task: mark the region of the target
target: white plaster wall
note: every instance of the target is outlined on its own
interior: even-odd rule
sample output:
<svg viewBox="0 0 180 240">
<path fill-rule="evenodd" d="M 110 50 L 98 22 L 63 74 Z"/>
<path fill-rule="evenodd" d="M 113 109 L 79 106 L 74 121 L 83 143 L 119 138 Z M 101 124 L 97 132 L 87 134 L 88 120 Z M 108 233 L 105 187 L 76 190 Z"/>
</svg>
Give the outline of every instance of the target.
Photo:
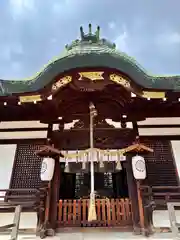
<svg viewBox="0 0 180 240">
<path fill-rule="evenodd" d="M 46 127 L 48 126 L 47 124 L 43 124 L 38 121 L 16 121 L 12 122 L 1 122 L 0 125 L 0 129 L 16 128 L 33 128 L 38 127 L 38 128 L 42 127 Z"/>
<path fill-rule="evenodd" d="M 16 145 L 14 143 L 13 145 L 9 144 L 10 145 L 0 145 L 0 189 L 8 189 L 9 187 L 10 180 L 13 166 L 15 153 L 16 149 Z M 0 193 L 0 196 L 2 196 L 2 193 Z"/>
<path fill-rule="evenodd" d="M 174 155 L 175 163 L 176 165 L 179 178 L 180 178 L 180 141 L 171 141 L 173 154 Z"/>
<path fill-rule="evenodd" d="M 30 132 L 0 132 L 0 139 L 19 139 L 38 138 L 46 138 L 47 135 L 47 131 L 34 131 Z M 162 128 L 164 129 L 156 128 L 147 129 L 149 128 L 142 128 L 144 129 L 139 129 L 139 132 L 140 136 L 144 136 L 161 135 L 159 136 L 168 135 L 180 135 L 180 128 Z M 41 128 L 49 126 L 47 124 L 43 124 L 37 121 L 30 121 L 22 122 L 24 121 L 20 122 L 1 122 L 0 125 L 0 129 L 17 128 Z M 144 124 L 148 125 L 161 124 L 167 124 L 165 125 L 172 124 L 179 124 L 180 122 L 180 118 L 153 118 L 138 122 L 138 125 L 142 125 Z M 106 119 L 108 123 L 113 125 L 117 128 L 121 128 L 121 126 L 120 122 L 114 122 L 110 119 Z M 65 129 L 70 129 L 74 124 L 77 120 L 75 120 L 71 123 L 67 124 L 65 124 Z M 132 123 L 128 122 L 127 125 L 128 128 L 132 128 Z M 56 123 L 53 128 L 53 130 L 54 130 L 58 129 L 58 125 Z"/>
<path fill-rule="evenodd" d="M 47 131 L 35 131 L 29 132 L 30 131 L 26 132 L 0 132 L 0 139 L 28 139 L 35 138 L 46 138 L 47 136 Z M 49 126 L 47 124 L 43 124 L 38 121 L 15 121 L 13 122 L 1 122 L 0 125 L 0 129 L 19 128 L 41 128 Z"/>
<path fill-rule="evenodd" d="M 0 139 L 37 139 L 46 138 L 47 136 L 47 131 L 29 131 L 27 132 L 0 132 Z"/>
</svg>

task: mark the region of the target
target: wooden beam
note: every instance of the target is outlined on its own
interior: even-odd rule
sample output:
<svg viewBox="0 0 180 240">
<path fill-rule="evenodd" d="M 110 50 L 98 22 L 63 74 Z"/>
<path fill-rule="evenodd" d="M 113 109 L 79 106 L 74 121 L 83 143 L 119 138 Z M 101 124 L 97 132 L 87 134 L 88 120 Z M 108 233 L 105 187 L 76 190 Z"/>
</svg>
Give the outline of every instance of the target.
<svg viewBox="0 0 180 240">
<path fill-rule="evenodd" d="M 0 133 L 3 132 L 25 132 L 40 131 L 48 131 L 48 128 L 46 127 L 41 127 L 43 128 L 37 127 L 39 128 L 7 128 L 1 129 L 0 127 Z"/>
<path fill-rule="evenodd" d="M 38 138 L 40 139 L 34 138 L 27 139 L 21 138 L 23 139 L 0 139 L 0 143 L 1 145 L 12 144 L 39 144 L 37 143 L 42 144 L 46 144 L 46 140 L 48 139 L 44 138 Z"/>
<path fill-rule="evenodd" d="M 175 141 L 180 140 L 180 135 L 142 135 L 144 136 L 140 136 L 140 140 L 142 138 L 146 138 L 154 140 L 166 140 L 173 141 L 174 140 Z"/>
<path fill-rule="evenodd" d="M 146 124 L 142 124 L 144 125 L 138 125 L 138 127 L 139 129 L 144 128 L 148 128 L 146 129 L 151 128 L 151 129 L 154 128 L 161 128 L 159 129 L 164 128 L 180 128 L 180 124 L 153 124 L 155 125 L 151 124 L 153 125 L 149 124 L 150 125 Z"/>
<path fill-rule="evenodd" d="M 46 144 L 47 138 L 38 138 L 40 139 L 34 138 L 22 138 L 20 139 L 0 139 L 0 145 L 13 144 L 22 144 L 20 143 L 27 144 L 39 144 L 37 143 L 42 144 Z M 180 141 L 180 135 L 142 135 L 144 136 L 140 136 L 140 140 L 142 138 L 146 138 L 159 140 L 163 140 L 176 141 Z M 77 130 L 76 130 L 77 132 L 79 131 Z"/>
<path fill-rule="evenodd" d="M 64 157 L 64 156 L 59 149 L 57 149 L 49 145 L 46 145 L 44 146 L 39 150 L 35 152 L 38 156 L 44 157 L 46 156 L 47 158 L 47 156 L 51 157 L 52 156 L 56 156 L 58 155 L 60 157 Z"/>
</svg>

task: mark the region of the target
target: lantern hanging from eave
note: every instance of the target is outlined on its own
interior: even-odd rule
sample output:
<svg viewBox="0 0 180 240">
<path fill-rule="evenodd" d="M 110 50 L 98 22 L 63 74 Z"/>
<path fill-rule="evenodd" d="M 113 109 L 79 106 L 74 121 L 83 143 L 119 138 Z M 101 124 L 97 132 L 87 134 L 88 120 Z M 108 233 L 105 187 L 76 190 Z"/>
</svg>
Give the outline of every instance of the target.
<svg viewBox="0 0 180 240">
<path fill-rule="evenodd" d="M 132 158 L 132 167 L 134 178 L 137 180 L 142 180 L 146 178 L 146 166 L 144 157 L 137 155 L 133 157 Z"/>
<path fill-rule="evenodd" d="M 41 165 L 41 171 L 40 175 L 41 181 L 51 181 L 53 177 L 55 165 L 55 160 L 52 158 L 44 158 Z"/>
</svg>

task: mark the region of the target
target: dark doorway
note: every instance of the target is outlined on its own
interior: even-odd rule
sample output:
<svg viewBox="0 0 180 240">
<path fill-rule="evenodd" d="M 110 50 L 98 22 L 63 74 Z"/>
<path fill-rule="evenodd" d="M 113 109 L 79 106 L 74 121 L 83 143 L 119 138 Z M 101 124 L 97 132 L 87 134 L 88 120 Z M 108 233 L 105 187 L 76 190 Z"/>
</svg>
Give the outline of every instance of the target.
<svg viewBox="0 0 180 240">
<path fill-rule="evenodd" d="M 60 188 L 59 199 L 74 199 L 75 197 L 75 188 L 76 178 L 76 174 L 72 173 L 65 173 L 64 170 L 64 164 L 60 164 L 60 173 L 61 171 L 60 176 L 61 176 L 60 183 Z"/>
<path fill-rule="evenodd" d="M 122 169 L 121 171 L 110 173 L 112 172 L 95 172 L 95 189 L 97 196 L 97 198 L 105 198 L 103 197 L 112 198 L 128 198 L 128 187 L 126 174 L 126 170 L 123 165 L 123 162 L 122 164 Z M 61 164 L 61 171 L 60 192 L 60 199 L 70 199 L 89 198 L 91 181 L 90 180 L 90 173 L 85 173 L 81 172 L 77 173 L 65 173 L 64 170 L 64 164 Z"/>
<path fill-rule="evenodd" d="M 123 169 L 119 172 L 112 173 L 113 188 L 114 198 L 127 198 L 129 197 L 128 190 L 127 177 L 126 170 L 123 166 L 122 168 Z"/>
</svg>

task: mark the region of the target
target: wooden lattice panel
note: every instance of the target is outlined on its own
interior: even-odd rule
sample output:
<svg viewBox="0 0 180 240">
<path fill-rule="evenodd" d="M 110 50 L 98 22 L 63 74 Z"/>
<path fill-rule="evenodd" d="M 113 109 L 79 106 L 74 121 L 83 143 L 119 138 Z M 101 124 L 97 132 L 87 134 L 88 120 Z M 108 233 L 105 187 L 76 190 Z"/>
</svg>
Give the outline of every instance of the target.
<svg viewBox="0 0 180 240">
<path fill-rule="evenodd" d="M 13 170 L 12 175 L 11 185 L 10 188 L 36 188 L 40 187 L 41 183 L 40 176 L 40 171 L 42 159 L 35 154 L 35 151 L 39 149 L 41 145 L 35 144 L 19 144 L 16 151 L 15 162 Z"/>
<path fill-rule="evenodd" d="M 177 186 L 178 184 L 178 180 L 177 173 L 175 165 L 170 141 L 166 140 L 155 140 L 143 139 L 144 144 L 148 146 L 154 150 L 154 152 L 145 156 L 147 169 L 147 178 L 146 183 L 151 186 Z"/>
</svg>

